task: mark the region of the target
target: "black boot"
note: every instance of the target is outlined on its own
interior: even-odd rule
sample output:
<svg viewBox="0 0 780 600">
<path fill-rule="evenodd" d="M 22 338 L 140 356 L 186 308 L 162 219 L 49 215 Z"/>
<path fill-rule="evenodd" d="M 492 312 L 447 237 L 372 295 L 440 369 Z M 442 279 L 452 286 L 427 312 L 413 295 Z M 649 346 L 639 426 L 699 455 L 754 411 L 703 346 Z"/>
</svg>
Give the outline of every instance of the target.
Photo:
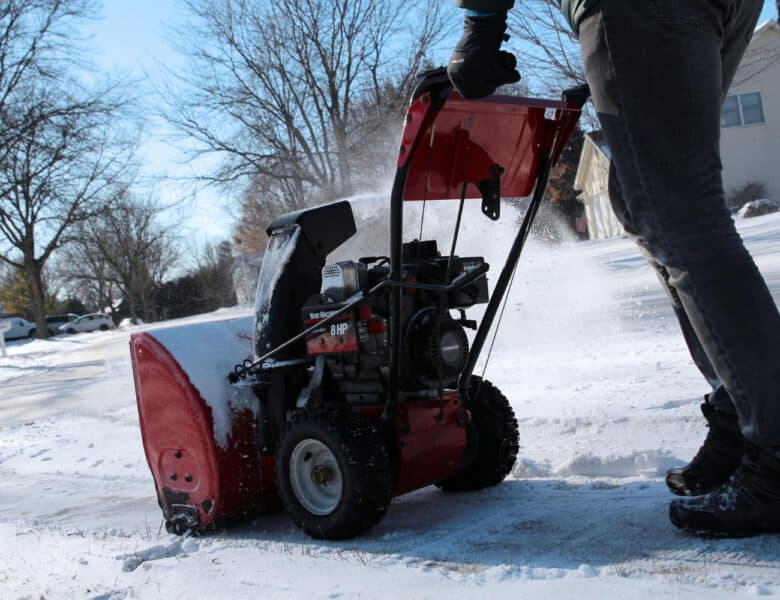
<svg viewBox="0 0 780 600">
<path fill-rule="evenodd" d="M 672 524 L 688 532 L 706 537 L 744 537 L 780 531 L 780 460 L 776 452 L 761 449 L 746 443 L 746 452 L 737 469 L 728 481 L 705 496 L 675 500 L 670 503 L 669 513 Z"/>
<path fill-rule="evenodd" d="M 724 483 L 737 468 L 744 451 L 744 444 L 736 416 L 715 409 L 706 402 L 700 406 L 708 425 L 709 431 L 703 445 L 688 465 L 668 471 L 666 477 L 667 486 L 674 494 L 682 496 L 695 496 L 705 494 Z"/>
</svg>

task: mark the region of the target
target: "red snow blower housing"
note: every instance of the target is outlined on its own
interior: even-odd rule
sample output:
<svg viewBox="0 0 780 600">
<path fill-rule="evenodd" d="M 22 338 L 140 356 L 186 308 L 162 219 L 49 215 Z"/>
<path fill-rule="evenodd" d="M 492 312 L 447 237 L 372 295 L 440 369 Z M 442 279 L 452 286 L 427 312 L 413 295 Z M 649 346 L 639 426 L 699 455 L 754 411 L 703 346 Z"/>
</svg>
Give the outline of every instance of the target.
<svg viewBox="0 0 780 600">
<path fill-rule="evenodd" d="M 273 508 L 279 501 L 298 526 L 313 537 L 332 539 L 359 535 L 380 521 L 393 497 L 434 483 L 446 491 L 475 490 L 499 484 L 511 470 L 518 448 L 518 425 L 509 402 L 493 384 L 471 374 L 505 294 L 542 197 L 550 171 L 575 127 L 587 95 L 586 88 L 567 92 L 561 102 L 499 96 L 468 102 L 453 92 L 442 68 L 424 74 L 407 112 L 391 198 L 390 255 L 326 264 L 327 256 L 357 231 L 349 202 L 338 202 L 285 215 L 272 222 L 257 289 L 253 333 L 248 318 L 163 328 L 133 335 L 131 349 L 143 441 L 169 532 L 200 531 Z M 489 267 L 481 257 L 460 257 L 455 252 L 465 198 L 482 198 L 482 212 L 493 220 L 500 216 L 500 197 L 522 197 L 534 194 L 491 295 L 486 277 Z M 450 251 L 443 256 L 435 240 L 402 241 L 403 201 L 460 199 Z M 486 303 L 480 325 L 466 317 L 467 308 Z M 471 348 L 464 328 L 476 329 Z M 227 363 L 242 362 L 228 375 Z"/>
</svg>

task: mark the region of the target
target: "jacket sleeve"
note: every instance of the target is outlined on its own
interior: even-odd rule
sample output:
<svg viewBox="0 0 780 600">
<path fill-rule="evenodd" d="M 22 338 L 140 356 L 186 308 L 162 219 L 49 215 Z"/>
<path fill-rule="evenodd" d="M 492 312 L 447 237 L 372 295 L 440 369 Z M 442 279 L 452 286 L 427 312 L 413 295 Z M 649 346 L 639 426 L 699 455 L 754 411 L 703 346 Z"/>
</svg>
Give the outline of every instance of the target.
<svg viewBox="0 0 780 600">
<path fill-rule="evenodd" d="M 511 9 L 514 4 L 514 0 L 455 0 L 455 5 L 460 8 L 466 9 L 486 11 L 503 11 Z"/>
</svg>

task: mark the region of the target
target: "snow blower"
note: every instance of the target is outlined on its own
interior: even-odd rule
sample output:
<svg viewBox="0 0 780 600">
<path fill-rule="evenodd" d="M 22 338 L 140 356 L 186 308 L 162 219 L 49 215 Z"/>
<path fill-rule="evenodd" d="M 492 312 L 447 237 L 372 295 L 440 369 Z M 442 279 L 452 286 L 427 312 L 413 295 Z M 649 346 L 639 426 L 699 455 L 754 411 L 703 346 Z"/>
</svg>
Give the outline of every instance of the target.
<svg viewBox="0 0 780 600">
<path fill-rule="evenodd" d="M 390 203 L 390 254 L 326 264 L 327 256 L 357 231 L 350 204 L 344 201 L 287 214 L 272 221 L 257 288 L 254 317 L 165 327 L 132 335 L 130 344 L 143 443 L 169 533 L 202 532 L 282 506 L 300 529 L 315 538 L 338 539 L 362 534 L 381 520 L 395 496 L 433 484 L 446 491 L 477 490 L 499 484 L 511 471 L 518 449 L 518 427 L 511 405 L 497 387 L 472 373 L 498 315 L 553 167 L 576 124 L 587 96 L 586 87 L 565 92 L 562 102 L 496 95 L 468 102 L 453 92 L 443 68 L 424 73 L 406 115 Z M 455 254 L 465 199 L 478 198 L 488 219 L 499 219 L 501 199 L 533 195 L 491 294 L 487 283 L 488 264 L 480 257 Z M 404 201 L 459 200 L 450 252 L 442 255 L 436 240 L 402 241 Z M 486 305 L 480 324 L 467 318 L 466 311 L 477 304 Z M 476 329 L 470 347 L 465 328 Z"/>
</svg>

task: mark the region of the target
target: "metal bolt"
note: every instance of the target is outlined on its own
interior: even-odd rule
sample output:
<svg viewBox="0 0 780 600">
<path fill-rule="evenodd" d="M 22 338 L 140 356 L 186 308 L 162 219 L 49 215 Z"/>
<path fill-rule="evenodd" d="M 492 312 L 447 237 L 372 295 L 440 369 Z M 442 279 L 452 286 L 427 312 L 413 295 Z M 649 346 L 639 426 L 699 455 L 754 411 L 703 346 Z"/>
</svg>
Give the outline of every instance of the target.
<svg viewBox="0 0 780 600">
<path fill-rule="evenodd" d="M 184 478 L 186 482 L 190 482 L 193 480 L 193 476 L 189 473 L 187 473 Z"/>
<path fill-rule="evenodd" d="M 312 470 L 311 477 L 314 482 L 320 485 L 326 484 L 332 477 L 333 475 L 332 471 L 328 467 L 322 466 L 317 466 Z"/>
<path fill-rule="evenodd" d="M 180 450 L 176 450 L 174 454 L 175 458 L 177 459 L 181 459 L 182 457 L 182 453 Z"/>
<path fill-rule="evenodd" d="M 174 472 L 169 475 L 170 479 L 174 481 L 177 479 L 177 473 Z"/>
</svg>

